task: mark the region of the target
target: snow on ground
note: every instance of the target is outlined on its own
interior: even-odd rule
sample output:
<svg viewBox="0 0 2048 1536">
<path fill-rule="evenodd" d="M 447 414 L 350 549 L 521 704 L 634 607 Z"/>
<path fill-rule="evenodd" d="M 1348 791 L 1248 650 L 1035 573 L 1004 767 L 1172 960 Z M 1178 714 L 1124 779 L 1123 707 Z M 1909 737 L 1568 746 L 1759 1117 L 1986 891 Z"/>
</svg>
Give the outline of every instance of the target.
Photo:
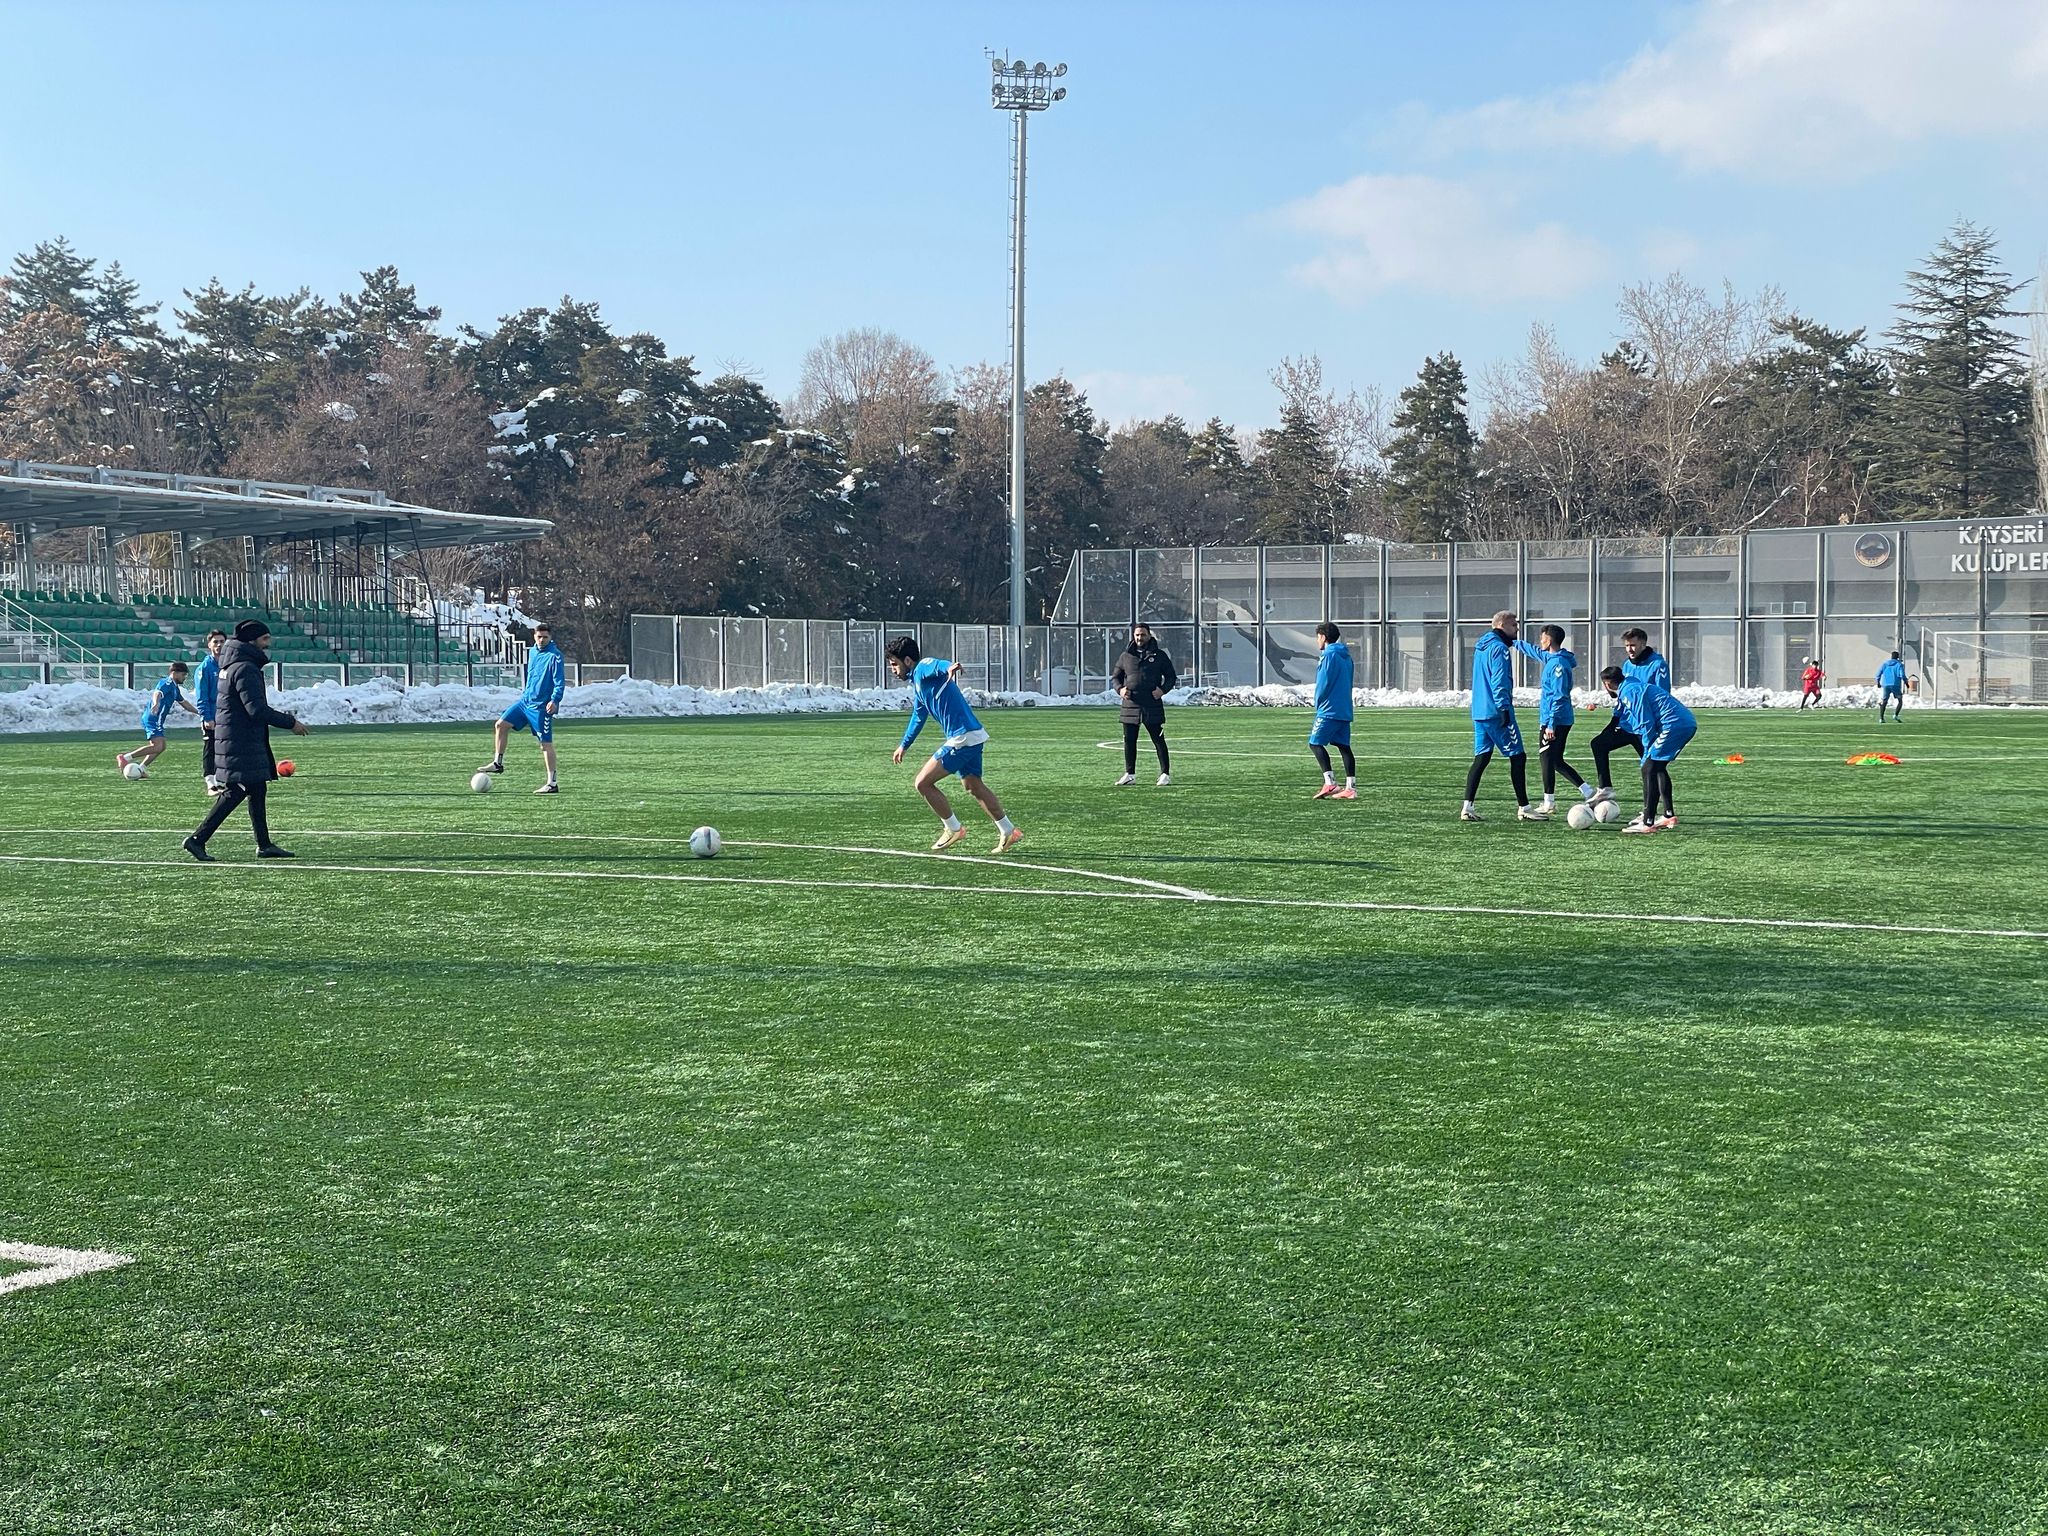
<svg viewBox="0 0 2048 1536">
<path fill-rule="evenodd" d="M 910 702 L 907 689 L 851 690 L 796 684 L 718 691 L 624 679 L 568 689 L 561 711 L 563 719 L 643 718 L 844 712 L 905 712 Z M 520 695 L 516 688 L 443 684 L 408 688 L 382 678 L 344 687 L 332 683 L 273 693 L 272 702 L 314 726 L 377 723 L 404 724 L 489 721 Z M 148 694 L 72 683 L 0 692 L 0 734 L 49 731 L 137 731 Z M 1269 685 L 1255 688 L 1193 688 L 1176 690 L 1167 701 L 1178 706 L 1226 705 L 1306 708 L 1313 693 L 1307 685 Z M 1712 708 L 1797 708 L 1798 694 L 1787 691 L 1687 686 L 1676 691 L 1687 704 Z M 1468 708 L 1469 693 L 1458 691 L 1419 692 L 1375 689 L 1356 692 L 1357 706 Z M 1119 702 L 1107 693 L 1080 698 L 1003 692 L 972 695 L 978 707 L 1035 707 L 1108 708 Z M 1828 689 L 1823 707 L 1873 710 L 1878 696 L 1873 686 Z M 193 728 L 197 718 L 174 711 L 172 729 Z M 1520 690 L 1517 701 L 1533 710 L 1534 690 Z M 1597 695 L 1580 691 L 1579 703 L 1592 704 Z"/>
</svg>

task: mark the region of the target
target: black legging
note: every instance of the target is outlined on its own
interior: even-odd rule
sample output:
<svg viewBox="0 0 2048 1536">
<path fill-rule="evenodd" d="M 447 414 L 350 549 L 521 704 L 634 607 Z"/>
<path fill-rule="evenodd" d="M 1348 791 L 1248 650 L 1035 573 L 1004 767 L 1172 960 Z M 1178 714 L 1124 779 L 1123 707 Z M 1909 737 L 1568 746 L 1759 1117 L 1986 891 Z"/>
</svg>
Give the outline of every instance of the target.
<svg viewBox="0 0 2048 1536">
<path fill-rule="evenodd" d="M 1675 816 L 1671 777 L 1668 763 L 1645 758 L 1641 766 L 1643 789 L 1643 817 L 1646 822 L 1657 818 L 1660 802 L 1665 816 Z"/>
<path fill-rule="evenodd" d="M 271 846 L 271 838 L 267 820 L 267 783 L 233 783 L 215 800 L 208 814 L 193 835 L 202 848 L 237 806 L 247 801 L 249 808 L 249 817 L 258 848 Z"/>
<path fill-rule="evenodd" d="M 1161 773 L 1170 773 L 1169 752 L 1163 732 L 1163 721 L 1145 720 L 1143 725 L 1153 744 Z M 1136 746 L 1140 724 L 1136 721 L 1123 721 L 1123 738 L 1124 766 L 1126 774 L 1135 774 L 1136 762 Z"/>
<path fill-rule="evenodd" d="M 204 778 L 210 782 L 215 775 L 215 759 L 216 753 L 214 728 L 211 723 L 204 723 L 201 728 L 202 762 L 202 773 Z"/>
<path fill-rule="evenodd" d="M 1518 805 L 1525 807 L 1528 803 L 1526 768 L 1526 755 L 1518 753 L 1508 759 L 1513 791 Z M 1475 801 L 1481 779 L 1493 754 L 1490 749 L 1475 755 L 1468 773 L 1465 795 L 1467 801 Z"/>
<path fill-rule="evenodd" d="M 1347 779 L 1355 779 L 1356 774 L 1354 753 L 1349 744 L 1340 743 L 1337 747 L 1341 757 Z M 1311 750 L 1321 770 L 1326 774 L 1333 772 L 1328 748 L 1320 744 L 1312 743 Z"/>
<path fill-rule="evenodd" d="M 1638 736 L 1621 728 L 1617 721 L 1611 717 L 1600 733 L 1593 738 L 1591 745 L 1599 786 L 1604 789 L 1612 789 L 1612 782 L 1609 758 L 1614 750 L 1625 744 L 1634 748 L 1640 757 L 1644 745 Z"/>
<path fill-rule="evenodd" d="M 1554 797 L 1556 778 L 1560 772 L 1573 786 L 1583 786 L 1584 778 L 1564 760 L 1564 753 L 1571 726 L 1551 727 L 1551 738 L 1540 749 L 1541 784 L 1545 797 Z"/>
</svg>

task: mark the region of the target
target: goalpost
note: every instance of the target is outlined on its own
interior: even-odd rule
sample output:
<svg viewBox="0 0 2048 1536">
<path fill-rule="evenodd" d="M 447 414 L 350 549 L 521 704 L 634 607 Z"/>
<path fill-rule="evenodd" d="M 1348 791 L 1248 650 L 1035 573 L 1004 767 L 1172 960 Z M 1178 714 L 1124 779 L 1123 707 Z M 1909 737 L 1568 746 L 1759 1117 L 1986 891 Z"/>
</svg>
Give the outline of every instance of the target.
<svg viewBox="0 0 2048 1536">
<path fill-rule="evenodd" d="M 1929 703 L 2048 705 L 2048 630 L 2019 631 L 1954 630 L 1923 633 L 1922 658 L 1926 671 Z"/>
</svg>

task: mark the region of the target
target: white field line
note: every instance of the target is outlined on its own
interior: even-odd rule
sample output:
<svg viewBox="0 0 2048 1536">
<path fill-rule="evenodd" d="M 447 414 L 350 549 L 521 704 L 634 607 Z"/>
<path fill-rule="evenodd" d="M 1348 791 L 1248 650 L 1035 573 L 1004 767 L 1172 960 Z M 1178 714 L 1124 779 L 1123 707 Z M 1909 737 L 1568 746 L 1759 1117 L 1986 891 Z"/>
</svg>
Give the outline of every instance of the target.
<svg viewBox="0 0 2048 1536">
<path fill-rule="evenodd" d="M 100 1250 L 80 1250 L 12 1242 L 0 1242 L 0 1260 L 34 1267 L 0 1276 L 0 1295 L 59 1282 L 87 1274 L 123 1266 L 135 1262 L 128 1256 Z"/>
<path fill-rule="evenodd" d="M 215 870 L 342 873 L 525 881 L 542 879 L 777 887 L 814 890 L 872 890 L 933 894 L 1178 902 L 1243 908 L 1521 918 L 1562 921 L 1666 925 L 2048 941 L 2048 930 L 1977 928 L 1870 921 L 1774 918 L 1729 915 L 1545 909 L 1468 904 L 1326 900 L 1203 894 L 1182 895 L 1166 890 L 1069 889 L 672 873 L 325 864 L 302 860 L 215 864 Z M 148 860 L 0 854 L 0 863 L 137 868 L 192 869 L 190 860 Z"/>
<path fill-rule="evenodd" d="M 291 837 L 380 838 L 430 837 L 442 840 L 470 839 L 593 842 L 687 846 L 690 838 L 623 834 L 550 834 L 473 830 L 403 829 L 383 831 L 367 829 L 320 830 L 293 828 Z M 833 852 L 969 864 L 984 868 L 993 861 L 992 856 L 848 845 L 826 845 L 729 839 L 724 846 L 814 852 Z M 1022 868 L 1128 885 L 1194 900 L 1213 899 L 1205 892 L 1173 883 L 1006 857 L 1005 863 Z M 0 828 L 0 835 L 168 835 L 162 828 Z"/>
</svg>

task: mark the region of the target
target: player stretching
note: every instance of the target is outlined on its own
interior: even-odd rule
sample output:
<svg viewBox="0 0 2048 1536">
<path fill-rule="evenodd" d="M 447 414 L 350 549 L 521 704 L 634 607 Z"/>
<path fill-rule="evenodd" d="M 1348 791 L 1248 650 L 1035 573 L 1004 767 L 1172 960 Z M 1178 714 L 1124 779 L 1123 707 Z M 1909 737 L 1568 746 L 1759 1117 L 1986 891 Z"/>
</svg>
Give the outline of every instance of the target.
<svg viewBox="0 0 2048 1536">
<path fill-rule="evenodd" d="M 1882 663 L 1876 675 L 1876 682 L 1881 691 L 1879 714 L 1880 724 L 1885 722 L 1887 704 L 1893 708 L 1893 723 L 1902 723 L 1903 697 L 1910 683 L 1899 652 L 1894 650 L 1886 662 Z"/>
<path fill-rule="evenodd" d="M 1672 685 L 1666 660 L 1650 646 L 1646 632 L 1640 628 L 1630 628 L 1622 634 L 1625 658 L 1620 670 L 1625 681 L 1645 681 L 1668 691 Z M 1640 757 L 1643 750 L 1642 740 L 1626 726 L 1618 712 L 1593 740 L 1591 746 L 1599 786 L 1591 798 L 1594 802 L 1615 799 L 1611 778 L 1610 755 L 1622 743 L 1633 747 Z"/>
<path fill-rule="evenodd" d="M 1697 732 L 1697 717 L 1665 688 L 1645 678 L 1624 680 L 1623 669 L 1611 666 L 1602 670 L 1601 683 L 1615 702 L 1616 718 L 1625 720 L 1631 732 L 1642 741 L 1643 812 L 1622 830 L 1640 834 L 1677 829 L 1670 766 Z"/>
<path fill-rule="evenodd" d="M 216 723 L 220 672 L 219 657 L 227 639 L 226 632 L 216 628 L 210 631 L 206 640 L 208 655 L 199 665 L 195 681 L 195 692 L 202 739 L 202 768 L 204 783 L 210 795 L 218 796 L 226 791 L 216 772 Z"/>
<path fill-rule="evenodd" d="M 196 715 L 200 712 L 183 697 L 182 688 L 189 674 L 188 664 L 181 660 L 172 663 L 166 676 L 155 685 L 140 719 L 147 739 L 144 745 L 133 752 L 117 752 L 117 761 L 124 770 L 132 764 L 142 768 L 146 777 L 147 766 L 166 750 L 165 726 L 172 707 L 178 707 Z"/>
<path fill-rule="evenodd" d="M 1322 772 L 1323 783 L 1312 798 L 1356 800 L 1354 755 L 1351 745 L 1351 729 L 1354 712 L 1352 658 L 1336 624 L 1325 620 L 1316 627 L 1320 656 L 1314 691 L 1316 714 L 1308 742 Z M 1335 782 L 1329 752 L 1331 745 L 1339 749 L 1346 779 L 1341 789 Z"/>
<path fill-rule="evenodd" d="M 1596 792 L 1564 758 L 1566 743 L 1576 718 L 1571 695 L 1577 657 L 1565 647 L 1566 631 L 1554 623 L 1539 630 L 1538 647 L 1532 648 L 1518 638 L 1516 648 L 1542 664 L 1539 705 L 1540 751 L 1542 790 L 1541 810 L 1547 814 L 1555 811 L 1555 781 L 1560 772 L 1589 803 Z"/>
<path fill-rule="evenodd" d="M 918 772 L 913 785 L 940 818 L 943 826 L 932 850 L 941 851 L 963 840 L 966 834 L 939 782 L 949 775 L 958 774 L 964 787 L 995 823 L 999 835 L 993 854 L 1003 854 L 1022 841 L 1022 834 L 1007 817 L 996 795 L 982 780 L 983 746 L 989 738 L 957 683 L 961 665 L 937 658 L 921 660 L 917 642 L 906 635 L 892 640 L 885 651 L 889 668 L 898 679 L 908 681 L 913 691 L 910 721 L 891 761 L 900 763 L 928 719 L 936 719 L 945 735 L 942 744 Z"/>
<path fill-rule="evenodd" d="M 494 727 L 494 757 L 478 771 L 497 775 L 504 773 L 504 752 L 512 730 L 530 729 L 540 746 L 546 769 L 546 782 L 534 793 L 548 796 L 559 792 L 556 751 L 552 736 L 553 721 L 565 690 L 565 670 L 562 655 L 552 643 L 550 626 L 541 623 L 534 628 L 534 642 L 529 654 L 525 688 L 521 698 L 508 708 Z"/>
<path fill-rule="evenodd" d="M 1821 702 L 1821 685 L 1825 675 L 1821 667 L 1817 665 L 1810 656 L 1804 659 L 1801 677 L 1801 699 L 1798 708 L 1802 713 L 1810 704 L 1818 710 Z"/>
<path fill-rule="evenodd" d="M 1519 623 L 1517 614 L 1504 610 L 1493 615 L 1492 626 L 1476 643 L 1473 659 L 1470 714 L 1473 722 L 1474 757 L 1469 770 L 1459 820 L 1473 823 L 1482 820 L 1475 803 L 1481 778 L 1496 749 L 1508 757 L 1518 821 L 1548 820 L 1550 811 L 1530 807 L 1527 790 L 1526 756 L 1513 708 L 1512 654 L 1519 643 Z"/>
</svg>

